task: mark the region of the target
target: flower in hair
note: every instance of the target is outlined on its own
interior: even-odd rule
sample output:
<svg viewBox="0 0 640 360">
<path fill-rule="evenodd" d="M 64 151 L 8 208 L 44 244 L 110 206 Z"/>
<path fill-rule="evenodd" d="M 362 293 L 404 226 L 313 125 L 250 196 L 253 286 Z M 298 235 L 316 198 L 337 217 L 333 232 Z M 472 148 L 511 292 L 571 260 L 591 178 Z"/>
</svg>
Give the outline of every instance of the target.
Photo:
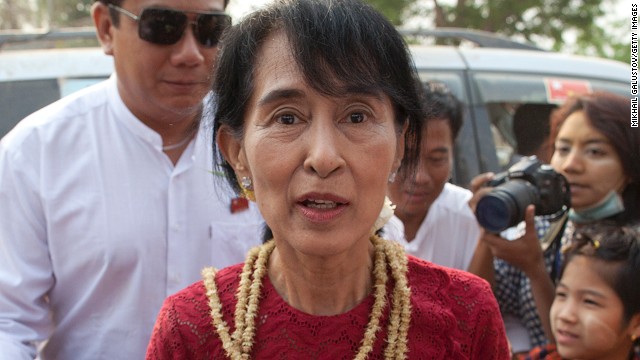
<svg viewBox="0 0 640 360">
<path fill-rule="evenodd" d="M 385 200 L 379 215 L 374 224 L 372 228 L 372 234 L 383 227 L 389 220 L 394 215 L 394 211 L 396 207 L 386 195 Z"/>
</svg>

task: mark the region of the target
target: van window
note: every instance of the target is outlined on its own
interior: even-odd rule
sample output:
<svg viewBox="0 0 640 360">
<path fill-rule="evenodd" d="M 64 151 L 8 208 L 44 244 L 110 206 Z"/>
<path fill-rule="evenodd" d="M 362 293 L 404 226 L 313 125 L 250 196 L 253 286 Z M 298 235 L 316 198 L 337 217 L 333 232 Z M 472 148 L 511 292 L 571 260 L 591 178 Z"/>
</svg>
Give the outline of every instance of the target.
<svg viewBox="0 0 640 360">
<path fill-rule="evenodd" d="M 445 71 L 433 72 L 422 71 L 419 75 L 422 82 L 433 81 L 443 83 L 447 86 L 452 93 L 463 103 L 467 103 L 467 97 L 464 89 L 463 76 L 462 72 L 449 72 Z"/>
<path fill-rule="evenodd" d="M 92 85 L 104 80 L 105 78 L 99 77 L 101 78 L 78 78 L 60 79 L 59 82 L 61 97 L 64 97 L 72 93 Z"/>
<path fill-rule="evenodd" d="M 0 138 L 8 132 L 22 119 L 32 113 L 56 101 L 61 98 L 81 89 L 96 83 L 105 79 L 104 77 L 89 77 L 87 78 L 47 79 L 0 82 L 0 109 L 2 109 L 2 117 L 0 120 Z"/>
<path fill-rule="evenodd" d="M 22 81 L 0 82 L 0 109 L 2 109 L 2 121 L 0 121 L 0 136 L 4 136 L 8 131 L 14 127 L 17 122 L 32 112 L 53 102 L 60 98 L 60 94 L 57 81 L 56 79 L 44 79 L 42 80 L 28 80 Z"/>
<path fill-rule="evenodd" d="M 499 170 L 506 170 L 512 165 L 519 155 L 516 150 L 517 142 L 513 129 L 513 116 L 518 107 L 525 103 L 534 104 L 552 104 L 561 105 L 568 96 L 596 91 L 607 91 L 629 96 L 628 85 L 617 82 L 595 79 L 547 77 L 540 75 L 504 73 L 477 73 L 472 75 L 475 86 L 475 93 L 480 102 L 485 106 L 490 120 L 492 137 L 498 162 Z"/>
</svg>

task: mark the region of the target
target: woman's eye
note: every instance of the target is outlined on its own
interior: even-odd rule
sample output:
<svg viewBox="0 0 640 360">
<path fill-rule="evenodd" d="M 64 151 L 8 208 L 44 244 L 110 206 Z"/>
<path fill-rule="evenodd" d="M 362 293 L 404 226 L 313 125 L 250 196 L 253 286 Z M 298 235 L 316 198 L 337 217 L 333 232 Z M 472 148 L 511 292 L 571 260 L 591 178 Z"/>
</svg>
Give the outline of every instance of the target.
<svg viewBox="0 0 640 360">
<path fill-rule="evenodd" d="M 294 115 L 290 114 L 282 114 L 284 115 L 279 115 L 276 120 L 278 122 L 285 125 L 290 125 L 295 123 L 296 119 Z"/>
<path fill-rule="evenodd" d="M 352 113 L 350 114 L 349 115 L 349 122 L 354 123 L 362 123 L 364 120 L 365 122 L 365 115 L 362 113 Z"/>
<path fill-rule="evenodd" d="M 605 154 L 605 153 L 602 149 L 596 148 L 589 148 L 591 149 L 587 149 L 587 154 L 591 156 L 601 156 Z"/>
<path fill-rule="evenodd" d="M 570 150 L 571 149 L 567 146 L 556 146 L 554 150 L 560 154 L 567 154 Z"/>
</svg>

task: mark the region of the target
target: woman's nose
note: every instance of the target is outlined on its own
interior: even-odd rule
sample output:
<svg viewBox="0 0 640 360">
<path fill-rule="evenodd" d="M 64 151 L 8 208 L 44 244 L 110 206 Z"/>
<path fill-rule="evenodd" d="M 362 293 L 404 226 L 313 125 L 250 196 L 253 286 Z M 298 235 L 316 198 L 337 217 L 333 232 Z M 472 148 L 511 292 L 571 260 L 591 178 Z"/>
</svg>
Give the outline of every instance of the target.
<svg viewBox="0 0 640 360">
<path fill-rule="evenodd" d="M 312 171 L 322 178 L 327 177 L 341 168 L 345 165 L 345 160 L 342 155 L 342 149 L 341 145 L 342 141 L 340 133 L 336 128 L 332 120 L 326 119 L 317 119 L 311 123 L 308 130 L 304 141 L 307 142 L 308 152 L 304 164 L 305 169 Z"/>
<path fill-rule="evenodd" d="M 567 155 L 562 163 L 562 171 L 569 173 L 574 172 L 579 172 L 583 171 L 584 166 L 581 154 L 576 149 L 572 149 Z"/>
</svg>

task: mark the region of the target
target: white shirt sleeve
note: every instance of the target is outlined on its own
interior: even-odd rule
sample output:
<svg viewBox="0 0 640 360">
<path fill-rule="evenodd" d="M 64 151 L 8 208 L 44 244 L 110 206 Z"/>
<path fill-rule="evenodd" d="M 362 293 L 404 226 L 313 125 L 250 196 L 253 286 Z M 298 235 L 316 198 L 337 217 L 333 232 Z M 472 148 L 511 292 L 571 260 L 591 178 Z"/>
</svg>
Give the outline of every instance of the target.
<svg viewBox="0 0 640 360">
<path fill-rule="evenodd" d="M 54 284 L 50 259 L 47 246 L 46 229 L 37 189 L 39 185 L 37 170 L 29 165 L 38 163 L 24 158 L 25 152 L 10 152 L 0 142 L 0 265 L 0 340 L 0 359 L 34 359 L 36 351 L 35 344 L 47 338 L 51 331 L 52 323 L 49 314 L 49 308 L 44 296 Z"/>
</svg>

